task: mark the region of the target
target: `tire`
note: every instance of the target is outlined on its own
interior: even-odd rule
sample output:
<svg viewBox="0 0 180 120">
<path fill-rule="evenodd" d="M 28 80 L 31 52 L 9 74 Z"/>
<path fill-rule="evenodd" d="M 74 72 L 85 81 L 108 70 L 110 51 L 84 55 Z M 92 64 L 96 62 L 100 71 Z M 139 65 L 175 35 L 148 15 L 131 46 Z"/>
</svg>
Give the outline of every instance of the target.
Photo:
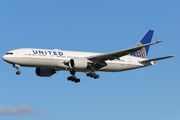
<svg viewBox="0 0 180 120">
<path fill-rule="evenodd" d="M 70 81 L 71 79 L 71 77 L 68 77 L 67 80 Z"/>
<path fill-rule="evenodd" d="M 89 78 L 90 74 L 90 73 L 86 73 L 86 74 Z"/>
<path fill-rule="evenodd" d="M 80 79 L 76 79 L 75 82 L 76 83 L 80 82 Z"/>
<path fill-rule="evenodd" d="M 22 73 L 19 71 L 17 71 L 16 74 L 19 75 Z"/>
<path fill-rule="evenodd" d="M 101 77 L 97 74 L 96 77 L 97 78 Z"/>
</svg>

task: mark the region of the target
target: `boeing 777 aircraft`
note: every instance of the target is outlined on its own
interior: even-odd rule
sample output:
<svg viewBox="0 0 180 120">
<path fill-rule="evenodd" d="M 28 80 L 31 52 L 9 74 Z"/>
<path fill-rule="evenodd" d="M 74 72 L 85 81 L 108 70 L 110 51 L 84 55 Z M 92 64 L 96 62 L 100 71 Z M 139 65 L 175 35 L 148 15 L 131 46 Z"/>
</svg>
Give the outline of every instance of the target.
<svg viewBox="0 0 180 120">
<path fill-rule="evenodd" d="M 130 48 L 116 51 L 107 53 L 97 53 L 83 52 L 67 51 L 55 49 L 53 50 L 46 49 L 26 48 L 18 49 L 7 52 L 3 57 L 3 60 L 13 65 L 17 70 L 16 74 L 18 75 L 22 72 L 18 71 L 20 66 L 29 67 L 36 67 L 36 74 L 39 76 L 45 77 L 49 77 L 56 73 L 56 71 L 64 70 L 69 71 L 72 76 L 68 77 L 67 79 L 75 82 L 76 83 L 80 82 L 80 79 L 76 78 L 75 73 L 78 72 L 85 72 L 87 76 L 96 79 L 100 77 L 99 75 L 95 73 L 95 71 L 116 72 L 134 69 L 148 66 L 156 64 L 155 63 L 155 61 L 173 57 L 175 56 L 169 56 L 151 59 L 146 59 L 147 57 L 150 45 L 152 45 L 160 42 L 162 41 L 151 42 L 154 30 L 148 30 L 146 34 L 144 36 L 138 43 L 135 47 Z"/>
</svg>

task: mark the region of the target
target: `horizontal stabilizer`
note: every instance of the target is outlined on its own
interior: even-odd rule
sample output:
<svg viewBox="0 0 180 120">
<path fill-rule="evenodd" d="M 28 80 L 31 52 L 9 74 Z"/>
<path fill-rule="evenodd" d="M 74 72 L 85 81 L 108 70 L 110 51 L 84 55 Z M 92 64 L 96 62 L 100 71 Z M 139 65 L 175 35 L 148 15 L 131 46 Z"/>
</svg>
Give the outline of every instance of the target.
<svg viewBox="0 0 180 120">
<path fill-rule="evenodd" d="M 139 62 L 142 63 L 154 61 L 156 61 L 169 58 L 174 57 L 176 56 L 167 56 L 165 57 L 156 58 L 152 59 L 149 59 L 141 61 Z"/>
</svg>

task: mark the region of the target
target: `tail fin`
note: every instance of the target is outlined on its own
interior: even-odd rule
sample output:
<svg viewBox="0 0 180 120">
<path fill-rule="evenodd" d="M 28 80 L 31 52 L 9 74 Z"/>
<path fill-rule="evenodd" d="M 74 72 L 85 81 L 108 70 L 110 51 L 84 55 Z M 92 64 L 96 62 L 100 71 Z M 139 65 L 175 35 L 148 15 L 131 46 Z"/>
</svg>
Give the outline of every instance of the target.
<svg viewBox="0 0 180 120">
<path fill-rule="evenodd" d="M 150 43 L 152 39 L 153 33 L 155 31 L 152 30 L 148 30 L 147 32 L 138 43 L 136 46 L 138 46 Z M 132 56 L 144 58 L 146 58 L 148 54 L 149 48 L 151 46 L 145 46 L 147 47 L 143 47 L 141 50 L 137 51 L 132 54 L 129 54 Z"/>
</svg>

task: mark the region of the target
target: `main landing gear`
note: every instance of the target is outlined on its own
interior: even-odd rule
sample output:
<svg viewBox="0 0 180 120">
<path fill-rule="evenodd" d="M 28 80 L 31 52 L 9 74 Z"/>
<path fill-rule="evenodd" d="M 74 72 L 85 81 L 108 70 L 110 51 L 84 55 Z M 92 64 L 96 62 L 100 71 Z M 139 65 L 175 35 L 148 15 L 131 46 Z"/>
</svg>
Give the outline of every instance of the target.
<svg viewBox="0 0 180 120">
<path fill-rule="evenodd" d="M 88 76 L 86 77 L 90 77 L 96 79 L 100 77 L 99 75 L 94 72 L 90 72 L 85 74 Z"/>
<path fill-rule="evenodd" d="M 13 68 L 14 66 L 18 71 L 15 73 L 18 75 L 22 74 L 21 73 L 19 70 L 20 65 L 16 64 L 13 64 Z"/>
<path fill-rule="evenodd" d="M 78 77 L 77 79 L 75 75 L 76 71 L 70 71 L 70 72 L 72 76 L 68 77 L 67 80 L 70 81 L 77 83 L 81 81 L 80 80 Z M 86 76 L 96 79 L 98 79 L 100 76 L 94 72 L 89 72 L 85 74 L 88 75 Z"/>
<path fill-rule="evenodd" d="M 76 78 L 75 73 L 75 71 L 70 71 L 70 72 L 72 76 L 71 76 L 66 79 L 70 81 L 71 79 L 71 81 L 76 83 L 80 82 L 80 79 L 78 78 Z"/>
</svg>

